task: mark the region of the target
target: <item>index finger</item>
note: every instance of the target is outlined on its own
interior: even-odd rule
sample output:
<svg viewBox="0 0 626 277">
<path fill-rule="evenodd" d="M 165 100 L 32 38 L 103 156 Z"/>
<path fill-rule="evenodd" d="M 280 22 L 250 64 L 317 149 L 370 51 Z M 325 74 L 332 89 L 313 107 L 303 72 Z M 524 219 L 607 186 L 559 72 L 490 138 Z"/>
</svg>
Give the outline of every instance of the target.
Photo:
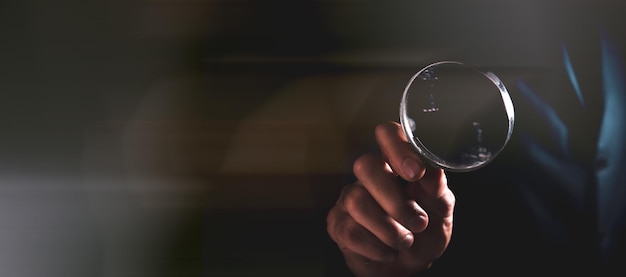
<svg viewBox="0 0 626 277">
<path fill-rule="evenodd" d="M 416 152 L 412 148 L 405 135 L 400 124 L 396 122 L 387 122 L 376 126 L 375 133 L 376 140 L 379 145 L 382 152 L 388 160 L 393 170 L 404 179 L 407 181 L 418 181 L 424 176 L 426 169 L 426 165 Z"/>
</svg>

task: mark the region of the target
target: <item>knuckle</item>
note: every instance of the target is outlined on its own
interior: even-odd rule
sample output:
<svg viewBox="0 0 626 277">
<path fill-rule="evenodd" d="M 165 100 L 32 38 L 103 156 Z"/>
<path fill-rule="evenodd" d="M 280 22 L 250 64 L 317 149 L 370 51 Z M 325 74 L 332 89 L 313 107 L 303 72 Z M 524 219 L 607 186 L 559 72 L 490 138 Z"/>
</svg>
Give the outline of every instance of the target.
<svg viewBox="0 0 626 277">
<path fill-rule="evenodd" d="M 442 209 L 445 211 L 452 212 L 455 206 L 456 200 L 456 198 L 454 194 L 451 190 L 447 189 L 448 190 L 445 190 L 441 197 L 442 201 Z"/>
<path fill-rule="evenodd" d="M 336 230 L 335 225 L 327 225 L 326 228 L 327 233 L 332 240 L 337 243 L 339 242 L 336 234 Z"/>
<path fill-rule="evenodd" d="M 344 206 L 348 212 L 353 212 L 358 211 L 367 210 L 367 201 L 369 194 L 366 189 L 361 186 L 353 186 L 346 194 L 344 198 Z"/>
<path fill-rule="evenodd" d="M 450 217 L 455 209 L 456 200 L 455 196 L 451 190 L 448 189 L 443 192 L 439 198 L 432 203 L 431 213 L 443 218 Z"/>
<path fill-rule="evenodd" d="M 344 228 L 342 230 L 342 236 L 345 240 L 351 244 L 355 245 L 357 244 L 361 244 L 367 240 L 368 233 L 367 235 L 368 231 L 356 222 L 350 222 L 345 224 Z"/>
<path fill-rule="evenodd" d="M 356 176 L 362 176 L 368 172 L 371 168 L 373 164 L 376 164 L 378 159 L 372 154 L 371 153 L 367 153 L 360 156 L 356 158 L 353 164 L 353 172 L 354 172 Z"/>
<path fill-rule="evenodd" d="M 326 217 L 326 230 L 333 240 L 336 240 L 334 236 L 337 222 L 337 216 L 338 218 L 336 207 L 333 207 L 329 212 Z"/>
</svg>

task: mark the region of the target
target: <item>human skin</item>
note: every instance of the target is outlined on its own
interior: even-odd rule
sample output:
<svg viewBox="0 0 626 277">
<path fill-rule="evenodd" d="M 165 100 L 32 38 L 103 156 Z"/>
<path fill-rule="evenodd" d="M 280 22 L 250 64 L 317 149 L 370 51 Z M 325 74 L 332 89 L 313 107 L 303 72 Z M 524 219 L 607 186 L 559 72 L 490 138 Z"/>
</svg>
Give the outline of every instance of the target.
<svg viewBox="0 0 626 277">
<path fill-rule="evenodd" d="M 426 165 L 412 149 L 405 136 L 400 125 L 396 122 L 386 122 L 376 126 L 374 134 L 381 154 L 366 153 L 358 157 L 352 166 L 357 182 L 344 186 L 336 203 L 327 213 L 327 232 L 343 254 L 348 267 L 357 276 L 409 276 L 430 268 L 433 261 L 441 256 L 449 244 L 453 227 L 453 213 L 456 201 L 453 193 L 449 188 L 444 170 Z"/>
</svg>

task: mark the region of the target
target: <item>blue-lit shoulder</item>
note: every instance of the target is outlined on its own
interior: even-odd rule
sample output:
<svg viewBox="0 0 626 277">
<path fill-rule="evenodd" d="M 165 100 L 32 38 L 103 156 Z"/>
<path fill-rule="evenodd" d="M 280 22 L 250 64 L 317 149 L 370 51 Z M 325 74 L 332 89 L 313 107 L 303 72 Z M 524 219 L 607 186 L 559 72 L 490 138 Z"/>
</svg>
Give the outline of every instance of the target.
<svg viewBox="0 0 626 277">
<path fill-rule="evenodd" d="M 518 80 L 516 84 L 520 92 L 529 102 L 534 110 L 547 125 L 551 144 L 556 147 L 549 148 L 527 133 L 522 132 L 521 137 L 524 147 L 531 157 L 554 176 L 561 178 L 564 183 L 576 186 L 585 180 L 581 168 L 570 160 L 569 135 L 569 128 L 551 105 L 544 101 L 534 89 L 525 80 Z M 597 147 L 599 151 L 606 149 L 623 153 L 626 146 L 622 143 L 626 140 L 626 97 L 624 81 L 624 71 L 621 54 L 621 49 L 603 33 L 600 38 L 602 89 L 604 100 L 604 109 Z M 562 93 L 574 93 L 579 105 L 575 110 L 586 111 L 586 105 L 576 72 L 572 65 L 572 60 L 568 52 L 567 45 L 562 44 L 561 49 L 563 66 L 568 78 L 572 90 L 566 90 Z M 608 160 L 609 163 L 621 162 Z M 619 159 L 616 155 L 614 159 Z"/>
</svg>

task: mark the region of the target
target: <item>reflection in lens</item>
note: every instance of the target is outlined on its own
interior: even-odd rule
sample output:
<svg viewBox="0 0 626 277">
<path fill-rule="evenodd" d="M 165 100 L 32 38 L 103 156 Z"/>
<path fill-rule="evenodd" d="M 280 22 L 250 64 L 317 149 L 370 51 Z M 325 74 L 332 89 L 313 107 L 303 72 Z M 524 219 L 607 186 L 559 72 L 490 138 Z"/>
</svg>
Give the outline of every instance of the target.
<svg viewBox="0 0 626 277">
<path fill-rule="evenodd" d="M 435 165 L 451 171 L 470 171 L 483 166 L 495 158 L 507 143 L 513 130 L 514 114 L 512 102 L 504 85 L 494 73 L 481 71 L 476 68 L 455 61 L 445 61 L 432 64 L 422 69 L 412 77 L 405 89 L 400 107 L 400 120 L 408 140 L 425 159 Z"/>
</svg>

